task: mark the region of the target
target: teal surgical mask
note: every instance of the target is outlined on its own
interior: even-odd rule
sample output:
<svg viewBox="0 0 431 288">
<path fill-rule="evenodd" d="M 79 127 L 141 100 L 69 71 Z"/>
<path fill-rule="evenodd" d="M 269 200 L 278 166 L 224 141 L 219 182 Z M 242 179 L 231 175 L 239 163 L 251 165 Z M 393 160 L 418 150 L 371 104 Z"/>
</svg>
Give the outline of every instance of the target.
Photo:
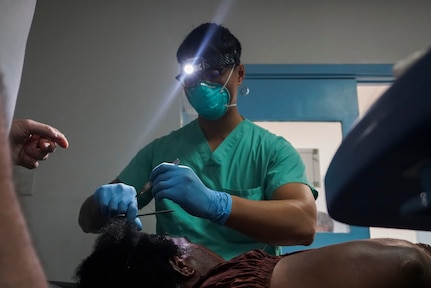
<svg viewBox="0 0 431 288">
<path fill-rule="evenodd" d="M 194 86 L 185 88 L 185 92 L 190 103 L 200 116 L 206 119 L 211 120 L 215 120 L 219 119 L 224 116 L 227 111 L 229 107 L 233 107 L 237 105 L 236 103 L 230 105 L 231 98 L 230 94 L 226 86 L 232 74 L 234 67 L 233 67 L 225 84 L 223 85 L 206 81 L 198 81 Z"/>
</svg>

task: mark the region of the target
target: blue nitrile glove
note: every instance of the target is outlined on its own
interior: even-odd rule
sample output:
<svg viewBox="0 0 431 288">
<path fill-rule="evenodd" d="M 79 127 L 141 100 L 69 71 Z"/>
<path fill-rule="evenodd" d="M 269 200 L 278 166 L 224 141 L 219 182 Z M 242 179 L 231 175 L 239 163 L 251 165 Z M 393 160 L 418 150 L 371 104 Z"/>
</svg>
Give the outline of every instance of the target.
<svg viewBox="0 0 431 288">
<path fill-rule="evenodd" d="M 94 192 L 94 198 L 96 202 L 99 206 L 102 214 L 108 217 L 112 217 L 121 214 L 125 214 L 127 219 L 131 222 L 134 222 L 137 226 L 140 231 L 143 227 L 139 217 L 136 217 L 138 209 L 136 194 L 137 195 L 135 188 L 132 186 L 121 183 L 117 183 L 115 184 L 109 184 L 101 186 Z"/>
<path fill-rule="evenodd" d="M 190 167 L 164 162 L 154 168 L 151 174 L 150 178 L 153 184 L 152 191 L 154 198 L 158 200 L 165 198 L 172 200 L 179 205 L 186 211 L 192 215 L 208 219 L 219 224 L 224 224 L 231 213 L 232 203 L 232 198 L 228 193 L 212 190 L 206 187 Z"/>
</svg>

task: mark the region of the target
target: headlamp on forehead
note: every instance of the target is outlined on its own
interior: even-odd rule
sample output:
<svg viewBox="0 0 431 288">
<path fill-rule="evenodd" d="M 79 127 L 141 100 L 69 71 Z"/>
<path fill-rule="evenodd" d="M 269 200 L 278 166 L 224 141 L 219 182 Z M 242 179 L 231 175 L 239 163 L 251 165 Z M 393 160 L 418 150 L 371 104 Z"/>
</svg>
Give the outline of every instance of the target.
<svg viewBox="0 0 431 288">
<path fill-rule="evenodd" d="M 209 67 L 207 63 L 206 64 L 204 58 L 200 57 L 196 58 L 191 58 L 187 59 L 184 63 L 181 63 L 181 74 L 190 75 L 196 72 L 198 72 L 206 69 Z"/>
<path fill-rule="evenodd" d="M 227 54 L 223 54 L 212 57 L 205 58 L 201 57 L 189 58 L 184 61 L 180 63 L 181 67 L 181 73 L 177 77 L 177 79 L 181 77 L 186 77 L 198 72 L 210 69 L 224 67 L 236 64 L 239 64 L 239 57 L 234 54 L 229 53 Z"/>
</svg>

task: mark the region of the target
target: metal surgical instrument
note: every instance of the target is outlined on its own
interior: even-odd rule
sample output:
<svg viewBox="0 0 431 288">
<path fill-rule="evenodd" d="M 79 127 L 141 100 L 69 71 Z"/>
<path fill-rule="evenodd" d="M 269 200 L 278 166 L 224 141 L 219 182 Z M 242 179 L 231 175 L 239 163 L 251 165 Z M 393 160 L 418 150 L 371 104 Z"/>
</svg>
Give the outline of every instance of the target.
<svg viewBox="0 0 431 288">
<path fill-rule="evenodd" d="M 161 214 L 174 212 L 174 210 L 161 210 L 157 211 L 148 213 L 141 214 L 137 214 L 136 217 L 139 217 L 152 215 Z M 152 187 L 152 183 L 153 182 L 149 181 L 147 182 L 146 182 L 142 189 L 137 193 L 136 197 L 138 197 L 143 194 L 150 190 Z M 174 166 L 175 165 L 179 165 L 180 161 L 178 158 L 173 161 Z M 115 216 L 117 217 L 126 217 L 126 214 L 122 213 L 124 214 L 119 214 Z"/>
<path fill-rule="evenodd" d="M 158 211 L 152 212 L 140 214 L 137 214 L 136 217 L 139 217 L 146 216 L 159 214 L 170 213 L 174 212 L 176 210 L 160 210 Z M 114 217 L 126 217 L 126 214 L 122 213 L 123 214 L 119 214 Z"/>
<path fill-rule="evenodd" d="M 150 181 L 146 182 L 142 189 L 138 192 L 136 197 L 138 197 L 148 191 L 152 188 L 152 183 L 153 182 Z M 176 158 L 172 163 L 175 165 L 179 165 L 180 163 L 180 162 L 179 158 Z"/>
</svg>

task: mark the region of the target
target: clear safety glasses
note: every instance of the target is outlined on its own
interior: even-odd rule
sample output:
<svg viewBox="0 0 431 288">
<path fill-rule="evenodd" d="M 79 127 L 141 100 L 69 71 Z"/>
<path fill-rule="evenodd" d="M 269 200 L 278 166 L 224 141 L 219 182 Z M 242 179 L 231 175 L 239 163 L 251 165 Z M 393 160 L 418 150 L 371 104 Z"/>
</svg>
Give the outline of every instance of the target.
<svg viewBox="0 0 431 288">
<path fill-rule="evenodd" d="M 206 70 L 201 71 L 192 73 L 193 74 L 185 74 L 181 73 L 175 77 L 184 87 L 188 87 L 193 86 L 196 82 L 201 81 L 206 81 L 210 82 L 215 83 L 219 82 L 221 80 L 222 76 L 230 67 L 220 67 L 218 68 L 213 68 Z"/>
</svg>

